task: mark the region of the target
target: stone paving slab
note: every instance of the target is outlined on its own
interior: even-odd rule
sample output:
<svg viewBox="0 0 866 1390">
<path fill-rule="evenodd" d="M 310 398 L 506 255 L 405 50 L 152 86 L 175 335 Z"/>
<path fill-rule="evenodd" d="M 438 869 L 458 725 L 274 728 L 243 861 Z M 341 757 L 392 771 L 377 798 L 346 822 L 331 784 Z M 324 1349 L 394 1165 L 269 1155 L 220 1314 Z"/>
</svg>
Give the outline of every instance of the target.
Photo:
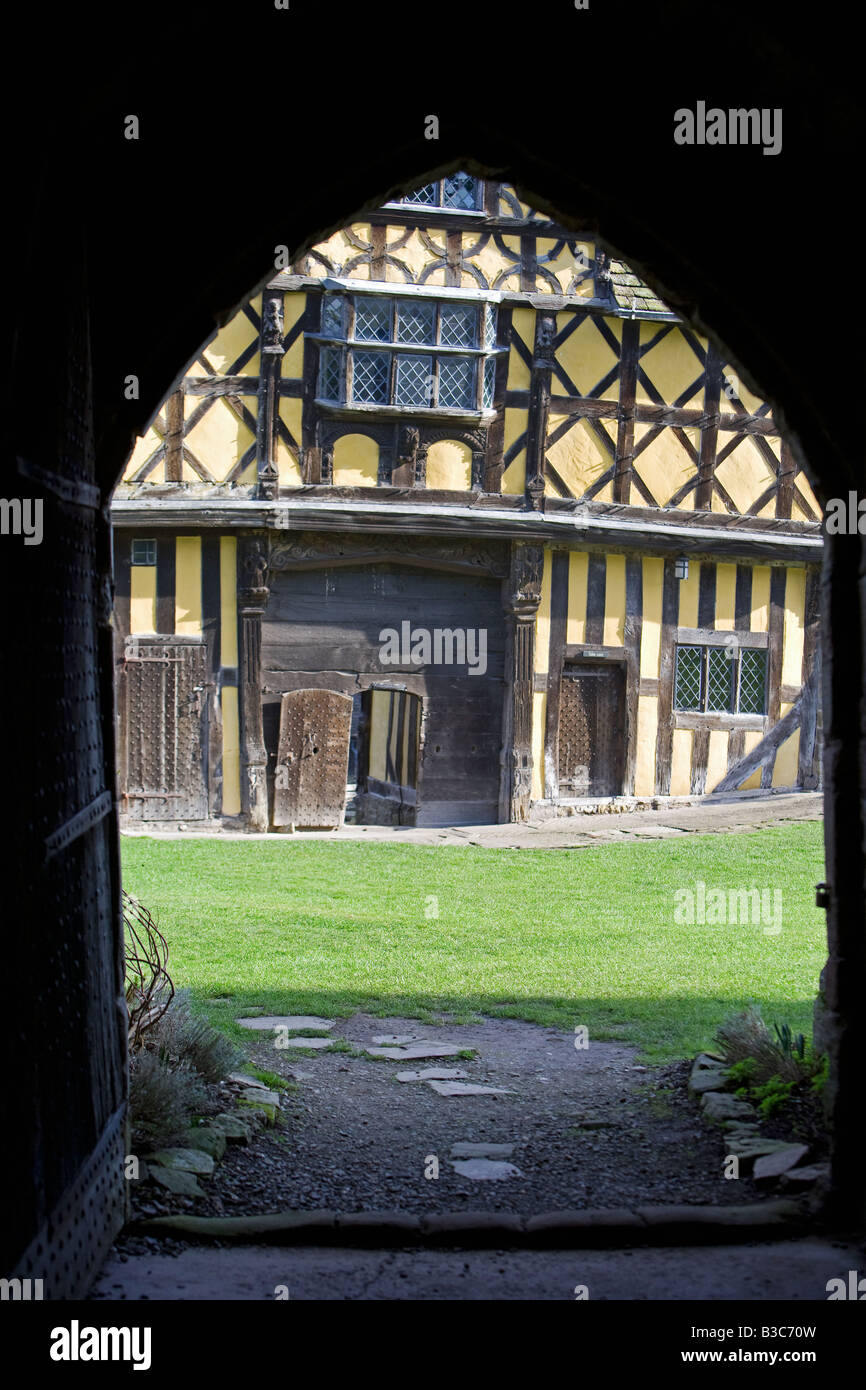
<svg viewBox="0 0 866 1390">
<path fill-rule="evenodd" d="M 435 1080 L 445 1081 L 464 1078 L 469 1074 L 464 1070 L 458 1068 L 446 1069 L 427 1068 L 419 1071 L 408 1071 L 398 1073 L 396 1079 L 400 1082 L 419 1082 Z"/>
<path fill-rule="evenodd" d="M 452 1146 L 450 1153 L 452 1158 L 473 1158 L 506 1159 L 512 1156 L 514 1149 L 514 1144 L 460 1142 Z"/>
<path fill-rule="evenodd" d="M 521 1171 L 510 1162 L 480 1157 L 454 1161 L 451 1166 L 462 1176 L 474 1180 L 500 1180 L 512 1177 L 523 1177 Z"/>
<path fill-rule="evenodd" d="M 432 1059 L 440 1057 L 451 1057 L 459 1055 L 465 1049 L 465 1045 L 449 1043 L 419 1043 L 400 1048 L 370 1045 L 364 1049 L 368 1055 L 398 1061 Z"/>
<path fill-rule="evenodd" d="M 335 1020 L 329 1020 L 315 1016 L 259 1016 L 255 1017 L 243 1017 L 235 1020 L 240 1026 L 257 1031 L 274 1031 L 279 1028 L 286 1029 L 291 1032 L 303 1029 L 314 1029 L 329 1030 L 335 1026 Z"/>
<path fill-rule="evenodd" d="M 452 1096 L 499 1095 L 514 1094 L 514 1092 L 503 1088 L 451 1081 L 430 1080 L 426 1084 L 443 1096 L 454 1097 Z"/>
</svg>

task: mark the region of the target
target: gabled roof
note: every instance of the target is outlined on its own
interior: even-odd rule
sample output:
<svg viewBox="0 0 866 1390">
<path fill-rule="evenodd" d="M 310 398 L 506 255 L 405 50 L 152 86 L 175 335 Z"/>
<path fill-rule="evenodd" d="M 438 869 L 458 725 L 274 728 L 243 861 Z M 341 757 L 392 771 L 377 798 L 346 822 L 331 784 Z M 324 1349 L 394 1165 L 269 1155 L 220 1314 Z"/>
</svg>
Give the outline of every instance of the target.
<svg viewBox="0 0 866 1390">
<path fill-rule="evenodd" d="M 671 309 L 639 278 L 625 262 L 611 259 L 609 267 L 611 292 L 615 303 L 622 309 L 636 311 L 674 313 Z"/>
</svg>

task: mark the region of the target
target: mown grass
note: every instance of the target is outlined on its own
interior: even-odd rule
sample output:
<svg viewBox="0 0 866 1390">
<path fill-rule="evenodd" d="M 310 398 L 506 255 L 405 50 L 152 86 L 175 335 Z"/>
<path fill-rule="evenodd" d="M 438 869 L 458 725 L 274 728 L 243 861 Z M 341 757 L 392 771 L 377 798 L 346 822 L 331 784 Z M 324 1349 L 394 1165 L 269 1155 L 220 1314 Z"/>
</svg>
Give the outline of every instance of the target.
<svg viewBox="0 0 866 1390">
<path fill-rule="evenodd" d="M 362 1009 L 378 1016 L 472 1019 L 480 1014 L 516 1017 L 569 1028 L 585 1024 L 591 1038 L 636 1042 L 647 1061 L 682 1057 L 709 1043 L 721 1018 L 751 1002 L 760 1006 L 768 1022 L 785 1022 L 810 1035 L 812 1004 L 826 953 L 823 914 L 814 904 L 814 884 L 823 877 L 821 824 L 810 822 L 745 833 L 539 851 L 276 839 L 248 841 L 124 839 L 124 885 L 155 912 L 170 945 L 172 974 L 216 1024 L 240 1036 L 232 1020 L 248 1011 L 346 1016 Z M 678 925 L 674 918 L 675 890 L 693 887 L 698 879 L 709 887 L 782 889 L 782 927 L 778 935 L 767 934 L 762 924 Z"/>
</svg>

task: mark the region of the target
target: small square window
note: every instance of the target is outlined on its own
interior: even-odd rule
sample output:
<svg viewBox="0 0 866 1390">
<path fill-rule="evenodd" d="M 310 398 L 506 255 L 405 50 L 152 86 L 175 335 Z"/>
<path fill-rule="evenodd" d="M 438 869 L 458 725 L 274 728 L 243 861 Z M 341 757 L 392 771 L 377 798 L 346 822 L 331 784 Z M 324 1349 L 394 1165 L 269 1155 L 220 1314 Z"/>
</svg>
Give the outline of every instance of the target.
<svg viewBox="0 0 866 1390">
<path fill-rule="evenodd" d="M 155 566 L 157 562 L 157 544 L 156 539 L 133 539 L 131 549 L 131 564 L 135 566 Z"/>
</svg>

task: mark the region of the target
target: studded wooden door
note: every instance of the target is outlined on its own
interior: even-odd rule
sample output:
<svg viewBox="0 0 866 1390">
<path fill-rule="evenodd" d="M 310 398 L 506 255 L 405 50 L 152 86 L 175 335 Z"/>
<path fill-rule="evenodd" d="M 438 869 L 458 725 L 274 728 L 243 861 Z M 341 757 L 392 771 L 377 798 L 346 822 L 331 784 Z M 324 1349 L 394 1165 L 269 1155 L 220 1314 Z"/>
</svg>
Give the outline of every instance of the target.
<svg viewBox="0 0 866 1390">
<path fill-rule="evenodd" d="M 558 779 L 560 795 L 566 797 L 622 795 L 626 746 L 625 701 L 625 667 L 619 663 L 567 666 L 563 670 L 560 705 L 558 752 Z"/>
<path fill-rule="evenodd" d="M 319 689 L 302 689 L 282 695 L 274 799 L 273 825 L 309 828 L 338 828 L 342 823 L 344 814 L 353 701 L 351 697 L 334 691 Z"/>
<path fill-rule="evenodd" d="M 129 818 L 139 820 L 203 820 L 207 818 L 205 750 L 208 701 L 207 647 L 197 639 L 128 637 L 124 648 L 125 777 L 122 792 L 124 812 Z"/>
</svg>

